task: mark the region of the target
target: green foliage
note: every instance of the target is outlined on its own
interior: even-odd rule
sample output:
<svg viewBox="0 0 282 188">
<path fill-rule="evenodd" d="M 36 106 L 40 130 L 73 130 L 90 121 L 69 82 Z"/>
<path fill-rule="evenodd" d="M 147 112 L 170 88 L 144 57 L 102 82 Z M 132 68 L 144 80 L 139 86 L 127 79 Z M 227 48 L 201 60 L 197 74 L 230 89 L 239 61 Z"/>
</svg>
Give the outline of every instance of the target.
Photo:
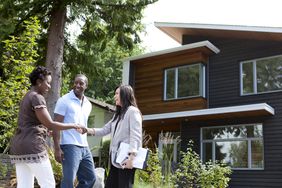
<svg viewBox="0 0 282 188">
<path fill-rule="evenodd" d="M 55 157 L 53 152 L 51 148 L 48 148 L 48 152 L 50 161 L 52 166 L 53 171 L 56 182 L 58 185 L 61 181 L 62 177 L 62 165 L 55 160 Z"/>
<path fill-rule="evenodd" d="M 2 66 L 3 74 L 0 78 L 0 143 L 0 150 L 4 150 L 7 147 L 17 125 L 17 118 L 19 107 L 20 101 L 24 95 L 27 91 L 30 84 L 27 75 L 33 70 L 35 62 L 38 57 L 37 51 L 37 44 L 36 40 L 39 35 L 39 24 L 38 19 L 34 18 L 29 21 L 24 22 L 25 31 L 21 35 L 17 37 L 11 36 L 9 40 L 4 41 L 5 47 L 4 45 L 5 50 L 2 56 Z"/>
<path fill-rule="evenodd" d="M 228 187 L 228 183 L 230 180 L 231 179 L 227 176 L 231 174 L 231 169 L 223 164 L 219 163 L 216 163 L 214 164 L 210 162 L 207 162 L 203 167 L 203 169 L 200 178 L 200 183 L 202 188 L 224 188 Z"/>
<path fill-rule="evenodd" d="M 68 68 L 63 70 L 63 74 L 71 73 L 71 77 L 73 77 L 78 73 L 83 73 L 87 75 L 89 82 L 88 90 L 86 91 L 86 95 L 109 103 L 113 103 L 112 98 L 113 100 L 114 90 L 117 86 L 121 84 L 122 78 L 122 59 L 134 55 L 139 54 L 143 51 L 137 45 L 133 44 L 133 48 L 129 49 L 123 46 L 120 46 L 118 42 L 116 37 L 111 37 L 107 32 L 106 26 L 96 21 L 87 21 L 84 26 L 82 33 L 78 38 L 76 42 L 76 46 L 72 46 L 71 44 L 68 44 L 65 49 L 64 63 L 65 61 Z"/>
<path fill-rule="evenodd" d="M 62 63 L 65 68 L 63 71 L 63 76 L 62 91 L 64 93 L 70 88 L 68 74 L 72 80 L 76 73 L 85 73 L 89 78 L 89 88 L 87 92 L 88 96 L 108 102 L 112 102 L 113 89 L 121 83 L 121 76 L 122 64 L 121 59 L 133 55 L 140 50 L 135 46 L 141 42 L 139 35 L 144 29 L 141 22 L 143 11 L 147 5 L 152 4 L 158 0 L 103 0 L 87 1 L 67 0 L 59 1 L 37 0 L 30 1 L 28 0 L 2 0 L 0 3 L 0 40 L 6 38 L 8 34 L 17 33 L 22 33 L 21 23 L 31 16 L 37 16 L 43 28 L 40 38 L 40 47 L 38 50 L 42 56 L 40 57 L 42 61 L 47 51 L 47 42 L 51 42 L 53 36 L 48 36 L 47 31 L 51 31 L 52 28 L 48 28 L 54 20 L 51 18 L 51 13 L 61 10 L 56 7 L 67 7 L 68 11 L 65 25 L 68 26 L 73 23 L 78 23 L 77 27 L 82 27 L 83 31 L 78 41 L 71 45 L 73 38 L 68 29 L 57 31 L 61 33 L 54 33 L 55 36 L 65 36 L 65 42 L 64 51 L 63 62 L 60 57 L 58 61 L 51 61 L 57 59 L 58 54 L 52 53 L 47 66 L 53 67 L 57 65 L 48 65 L 52 62 L 57 63 L 59 68 Z M 53 88 L 53 93 L 59 94 L 58 88 Z M 56 100 L 52 98 L 47 102 L 51 104 Z M 0 54 L 3 52 L 0 44 Z M 58 82 L 58 80 L 53 80 L 53 82 Z"/>
<path fill-rule="evenodd" d="M 0 178 L 3 178 L 7 175 L 8 169 L 7 165 L 3 163 L 0 161 Z"/>
<path fill-rule="evenodd" d="M 109 168 L 109 154 L 110 142 L 112 141 L 108 140 L 106 140 L 102 142 L 102 147 L 100 149 L 101 155 L 101 159 L 100 164 L 102 168 L 106 169 L 106 172 Z"/>
<path fill-rule="evenodd" d="M 173 184 L 174 182 L 174 187 L 189 188 L 224 188 L 228 187 L 228 183 L 230 179 L 228 176 L 231 172 L 230 168 L 223 165 L 219 163 L 214 164 L 212 163 L 207 163 L 202 166 L 199 155 L 194 151 L 192 149 L 193 145 L 192 141 L 190 141 L 187 148 L 187 152 L 181 152 L 182 158 L 178 166 L 179 166 L 172 178 Z"/>
<path fill-rule="evenodd" d="M 0 41 L 4 40 L 8 35 L 14 31 L 16 24 L 14 18 L 14 17 L 16 14 L 16 12 L 10 9 L 11 1 L 1 1 L 0 4 L 0 31 L 1 35 L 0 36 Z M 2 46 L 1 44 L 0 46 Z"/>
<path fill-rule="evenodd" d="M 158 150 L 156 149 L 155 153 L 151 150 L 150 149 L 149 156 L 146 170 L 138 170 L 138 168 L 136 172 L 135 179 L 140 183 L 145 183 L 149 184 L 154 188 L 161 187 L 162 183 L 162 173 Z"/>
<path fill-rule="evenodd" d="M 62 96 L 68 93 L 72 87 L 73 85 L 73 83 L 74 77 L 71 77 L 71 72 L 70 74 L 68 70 L 70 70 L 65 66 L 63 66 L 62 82 L 61 91 L 61 96 Z"/>
</svg>

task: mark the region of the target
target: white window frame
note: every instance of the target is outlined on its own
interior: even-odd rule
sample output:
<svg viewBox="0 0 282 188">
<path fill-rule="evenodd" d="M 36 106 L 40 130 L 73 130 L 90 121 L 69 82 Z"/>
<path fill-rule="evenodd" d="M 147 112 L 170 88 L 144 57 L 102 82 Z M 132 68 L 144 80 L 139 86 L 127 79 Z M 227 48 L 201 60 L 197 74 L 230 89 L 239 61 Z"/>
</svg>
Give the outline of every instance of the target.
<svg viewBox="0 0 282 188">
<path fill-rule="evenodd" d="M 204 64 L 202 63 L 198 63 L 189 65 L 175 67 L 173 68 L 169 68 L 164 70 L 164 92 L 163 96 L 165 101 L 167 101 L 181 99 L 196 97 L 200 97 L 201 96 L 205 98 L 206 86 L 206 68 Z M 179 68 L 195 66 L 198 65 L 199 65 L 201 69 L 200 73 L 199 74 L 199 95 L 194 96 L 178 97 L 178 70 Z M 167 71 L 169 71 L 170 70 L 175 70 L 175 77 L 174 90 L 175 90 L 174 94 L 174 98 L 168 99 L 167 96 Z"/>
<path fill-rule="evenodd" d="M 203 129 L 209 129 L 227 127 L 231 126 L 234 127 L 238 126 L 239 127 L 244 126 L 248 126 L 253 125 L 253 126 L 257 125 L 261 125 L 263 130 L 263 124 L 261 123 L 255 123 L 253 124 L 245 124 L 233 125 L 219 126 L 207 127 L 203 127 L 201 128 L 200 143 L 200 154 L 202 162 L 203 160 L 203 143 L 212 143 L 212 161 L 215 162 L 215 143 L 218 142 L 237 141 L 247 141 L 248 147 L 248 167 L 246 168 L 230 168 L 233 170 L 264 170 L 265 159 L 264 154 L 264 138 L 263 136 L 258 138 L 239 138 L 225 139 L 221 139 L 203 140 Z M 261 168 L 252 168 L 251 163 L 252 165 L 252 160 L 251 141 L 253 141 L 254 140 L 258 140 L 262 141 L 263 145 L 262 151 L 263 163 L 263 167 Z"/>
<path fill-rule="evenodd" d="M 270 59 L 272 58 L 281 57 L 282 55 L 278 55 L 274 56 L 267 57 L 261 58 L 259 58 L 251 60 L 244 61 L 240 62 L 240 94 L 241 96 L 245 96 L 259 94 L 267 93 L 278 92 L 282 91 L 282 89 L 280 90 L 271 91 L 259 92 L 257 90 L 257 69 L 256 71 L 257 66 L 256 65 L 258 60 Z M 245 63 L 252 63 L 253 65 L 253 93 L 249 93 L 245 94 L 243 92 L 243 64 Z"/>
</svg>

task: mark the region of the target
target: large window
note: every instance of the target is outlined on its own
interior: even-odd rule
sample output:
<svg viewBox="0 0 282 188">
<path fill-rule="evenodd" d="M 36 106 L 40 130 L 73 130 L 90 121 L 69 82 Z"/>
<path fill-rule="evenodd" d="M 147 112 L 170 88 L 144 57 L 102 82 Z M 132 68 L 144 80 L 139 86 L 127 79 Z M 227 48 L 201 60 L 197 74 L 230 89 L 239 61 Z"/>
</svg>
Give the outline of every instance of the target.
<svg viewBox="0 0 282 188">
<path fill-rule="evenodd" d="M 212 161 L 221 161 L 229 165 L 233 169 L 264 169 L 264 158 L 263 135 L 262 124 L 249 124 L 247 125 L 241 125 L 225 126 L 217 127 L 201 128 L 201 157 L 203 162 Z"/>
<path fill-rule="evenodd" d="M 200 64 L 196 64 L 178 67 L 174 68 L 166 69 L 164 79 L 165 79 L 164 84 L 164 99 L 167 100 L 184 98 L 191 97 L 200 96 L 204 96 L 205 74 L 205 68 L 203 64 L 199 63 Z"/>
<path fill-rule="evenodd" d="M 276 56 L 264 58 L 253 60 L 241 62 L 240 66 L 241 74 L 241 95 L 255 94 L 260 93 L 276 91 L 282 90 L 282 56 L 280 55 L 281 56 Z"/>
</svg>

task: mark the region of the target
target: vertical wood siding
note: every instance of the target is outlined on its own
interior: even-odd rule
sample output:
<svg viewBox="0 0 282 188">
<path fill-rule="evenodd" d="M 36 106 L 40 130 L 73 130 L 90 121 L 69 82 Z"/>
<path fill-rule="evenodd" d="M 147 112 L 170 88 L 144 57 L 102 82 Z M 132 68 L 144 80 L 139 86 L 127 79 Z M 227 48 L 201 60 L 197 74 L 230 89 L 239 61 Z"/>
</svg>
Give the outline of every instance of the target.
<svg viewBox="0 0 282 188">
<path fill-rule="evenodd" d="M 165 101 L 163 100 L 164 86 L 164 70 L 168 68 L 174 67 L 201 62 L 208 62 L 208 56 L 203 53 L 199 50 L 197 51 L 185 50 L 180 52 L 163 55 L 151 58 L 148 58 L 131 62 L 133 66 L 130 68 L 133 73 L 134 71 L 134 83 L 133 83 L 137 100 L 140 109 L 144 115 L 148 114 L 152 114 L 181 111 L 198 109 L 202 109 L 207 107 L 205 98 L 198 97 L 186 99 Z"/>
</svg>

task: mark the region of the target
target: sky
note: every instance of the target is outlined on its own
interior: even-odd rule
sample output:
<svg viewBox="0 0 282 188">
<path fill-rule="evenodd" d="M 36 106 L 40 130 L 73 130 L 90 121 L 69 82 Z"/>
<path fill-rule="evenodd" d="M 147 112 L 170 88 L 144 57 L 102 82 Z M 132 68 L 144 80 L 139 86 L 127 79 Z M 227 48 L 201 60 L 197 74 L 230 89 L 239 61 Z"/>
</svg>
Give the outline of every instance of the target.
<svg viewBox="0 0 282 188">
<path fill-rule="evenodd" d="M 282 27 L 282 0 L 159 0 L 159 1 L 147 7 L 144 12 L 143 24 L 146 26 L 146 34 L 140 37 L 143 41 L 142 46 L 146 47 L 146 52 L 153 52 L 180 46 L 180 44 L 175 41 L 154 26 L 154 22 L 165 22 L 186 23 L 209 24 L 239 25 L 250 26 Z"/>
</svg>

